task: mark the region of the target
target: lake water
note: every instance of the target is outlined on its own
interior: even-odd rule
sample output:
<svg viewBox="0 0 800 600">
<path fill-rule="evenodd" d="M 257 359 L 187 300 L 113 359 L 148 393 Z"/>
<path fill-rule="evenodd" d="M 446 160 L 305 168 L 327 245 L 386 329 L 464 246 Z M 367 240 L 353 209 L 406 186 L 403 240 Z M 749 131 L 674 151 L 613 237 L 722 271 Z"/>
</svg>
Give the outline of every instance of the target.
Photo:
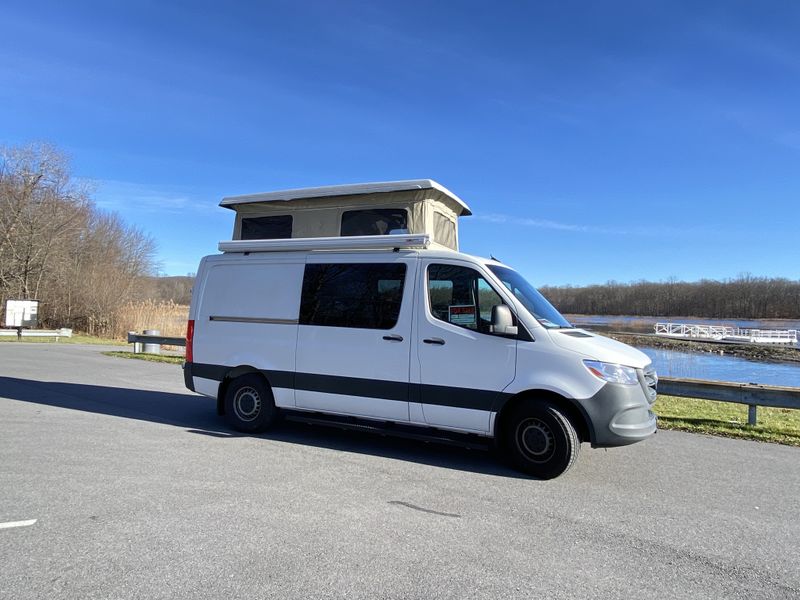
<svg viewBox="0 0 800 600">
<path fill-rule="evenodd" d="M 800 363 L 774 363 L 749 360 L 737 357 L 720 355 L 719 350 L 724 351 L 724 345 L 715 345 L 717 353 L 701 352 L 687 352 L 650 348 L 638 348 L 652 359 L 659 375 L 666 377 L 688 378 L 796 387 L 800 387 Z M 800 329 L 800 320 L 759 320 L 707 319 L 687 317 L 647 317 L 631 316 L 567 315 L 567 319 L 575 326 L 603 333 L 612 331 L 653 334 L 655 322 L 664 322 L 706 324 L 758 329 Z"/>
<path fill-rule="evenodd" d="M 784 386 L 800 388 L 800 364 L 759 362 L 736 357 L 707 353 L 694 353 L 652 348 L 638 348 L 651 358 L 659 376 L 667 377 L 686 378 Z"/>
</svg>

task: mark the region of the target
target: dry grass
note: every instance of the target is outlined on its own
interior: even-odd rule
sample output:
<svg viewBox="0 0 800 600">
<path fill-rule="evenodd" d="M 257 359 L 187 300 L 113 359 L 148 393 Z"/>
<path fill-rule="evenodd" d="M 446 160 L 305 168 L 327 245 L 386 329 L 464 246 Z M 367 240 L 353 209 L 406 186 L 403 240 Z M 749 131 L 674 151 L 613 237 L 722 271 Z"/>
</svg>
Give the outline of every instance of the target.
<svg viewBox="0 0 800 600">
<path fill-rule="evenodd" d="M 109 351 L 107 352 L 103 352 L 103 355 L 124 358 L 142 360 L 152 362 L 158 362 L 174 364 L 182 364 L 184 361 L 184 357 L 180 356 L 150 354 L 119 351 Z"/>
<path fill-rule="evenodd" d="M 114 329 L 111 333 L 112 338 L 126 338 L 128 331 L 135 331 L 140 333 L 146 329 L 159 330 L 161 335 L 171 337 L 180 337 L 185 336 L 189 307 L 185 305 L 180 305 L 173 302 L 159 302 L 151 300 L 132 302 L 124 305 L 116 312 Z"/>
</svg>

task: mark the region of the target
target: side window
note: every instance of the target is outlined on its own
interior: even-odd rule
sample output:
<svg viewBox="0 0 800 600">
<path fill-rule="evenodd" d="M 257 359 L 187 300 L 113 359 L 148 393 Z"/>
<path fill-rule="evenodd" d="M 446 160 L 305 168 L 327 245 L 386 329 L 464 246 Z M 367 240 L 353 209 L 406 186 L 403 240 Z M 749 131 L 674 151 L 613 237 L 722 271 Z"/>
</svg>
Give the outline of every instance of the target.
<svg viewBox="0 0 800 600">
<path fill-rule="evenodd" d="M 241 239 L 245 240 L 262 239 L 283 239 L 292 237 L 292 223 L 293 219 L 291 215 L 282 215 L 280 216 L 271 216 L 263 217 L 243 218 L 241 225 Z"/>
<path fill-rule="evenodd" d="M 445 246 L 453 249 L 457 249 L 455 227 L 455 223 L 450 219 L 438 212 L 434 212 L 434 216 L 433 220 L 434 224 L 434 237 L 435 241 Z"/>
<path fill-rule="evenodd" d="M 346 211 L 342 214 L 341 225 L 341 236 L 380 235 L 386 235 L 394 231 L 408 229 L 408 212 L 404 209 L 367 209 Z"/>
<path fill-rule="evenodd" d="M 391 329 L 396 325 L 400 311 L 407 265 L 400 263 L 382 264 L 370 263 L 366 264 L 307 264 L 304 273 L 299 322 L 303 325 L 377 329 Z"/>
<path fill-rule="evenodd" d="M 428 267 L 428 289 L 431 312 L 435 318 L 459 326 L 484 333 L 489 333 L 492 309 L 496 305 L 505 304 L 501 298 L 481 275 L 473 269 L 466 267 L 442 264 L 433 264 Z"/>
</svg>

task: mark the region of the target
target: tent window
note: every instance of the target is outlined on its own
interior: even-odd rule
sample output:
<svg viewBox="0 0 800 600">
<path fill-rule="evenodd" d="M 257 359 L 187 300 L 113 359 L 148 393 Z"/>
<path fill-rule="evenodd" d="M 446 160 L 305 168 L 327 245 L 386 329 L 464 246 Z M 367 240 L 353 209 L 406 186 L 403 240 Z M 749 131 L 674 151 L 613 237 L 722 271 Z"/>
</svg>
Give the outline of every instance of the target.
<svg viewBox="0 0 800 600">
<path fill-rule="evenodd" d="M 455 223 L 450 219 L 438 212 L 434 212 L 434 239 L 439 243 L 449 248 L 456 249 L 456 240 Z"/>
<path fill-rule="evenodd" d="M 247 218 L 242 218 L 241 235 L 241 239 L 245 240 L 262 239 L 283 239 L 292 237 L 292 223 L 293 219 L 291 215 L 282 215 L 280 216 L 274 216 Z"/>
<path fill-rule="evenodd" d="M 399 230 L 408 231 L 408 212 L 404 209 L 367 209 L 347 211 L 342 214 L 341 225 L 341 236 L 380 235 L 386 235 Z"/>
</svg>

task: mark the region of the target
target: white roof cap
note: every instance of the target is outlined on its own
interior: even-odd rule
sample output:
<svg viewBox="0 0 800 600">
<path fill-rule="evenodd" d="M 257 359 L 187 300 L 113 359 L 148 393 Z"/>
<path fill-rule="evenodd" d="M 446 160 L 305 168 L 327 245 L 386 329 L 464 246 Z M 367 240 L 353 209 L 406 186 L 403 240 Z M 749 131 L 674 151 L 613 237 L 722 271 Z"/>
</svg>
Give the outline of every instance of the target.
<svg viewBox="0 0 800 600">
<path fill-rule="evenodd" d="M 433 189 L 448 197 L 461 207 L 461 215 L 468 216 L 472 214 L 466 203 L 446 188 L 435 181 L 428 179 L 419 179 L 417 180 L 409 180 L 352 184 L 283 190 L 279 191 L 239 196 L 227 197 L 220 202 L 220 206 L 230 208 L 240 204 L 286 201 L 301 199 L 370 194 L 386 192 L 412 191 L 414 190 Z"/>
</svg>

